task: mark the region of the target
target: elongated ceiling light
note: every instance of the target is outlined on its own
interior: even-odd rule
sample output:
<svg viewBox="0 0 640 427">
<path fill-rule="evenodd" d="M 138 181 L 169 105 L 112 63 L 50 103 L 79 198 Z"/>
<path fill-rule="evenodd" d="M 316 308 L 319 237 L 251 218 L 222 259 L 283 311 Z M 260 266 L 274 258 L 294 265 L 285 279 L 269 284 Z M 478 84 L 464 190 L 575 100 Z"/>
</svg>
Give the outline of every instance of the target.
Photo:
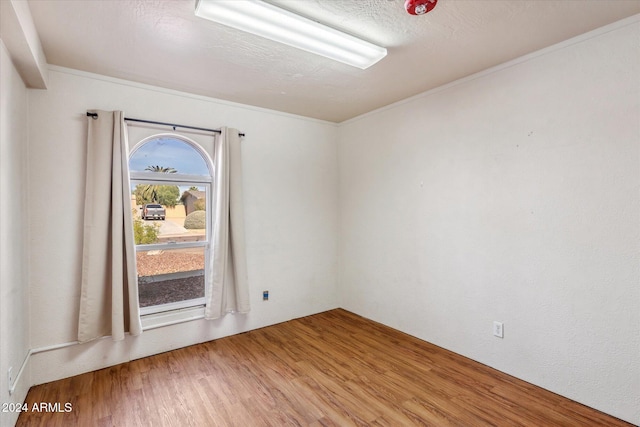
<svg viewBox="0 0 640 427">
<path fill-rule="evenodd" d="M 368 68 L 386 56 L 388 50 L 355 37 L 262 1 L 256 0 L 197 0 L 195 14 L 200 17 L 313 53 L 363 69 Z"/>
</svg>

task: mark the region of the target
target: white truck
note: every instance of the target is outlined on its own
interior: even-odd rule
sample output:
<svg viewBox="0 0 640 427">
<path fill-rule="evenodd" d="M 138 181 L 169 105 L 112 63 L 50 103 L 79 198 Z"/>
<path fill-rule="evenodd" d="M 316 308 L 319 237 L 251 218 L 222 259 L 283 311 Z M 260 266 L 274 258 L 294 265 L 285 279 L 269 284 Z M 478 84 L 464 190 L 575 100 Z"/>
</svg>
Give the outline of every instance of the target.
<svg viewBox="0 0 640 427">
<path fill-rule="evenodd" d="M 165 220 L 166 214 L 166 210 L 162 205 L 158 204 L 146 204 L 142 207 L 141 218 L 144 220 L 152 219 L 156 219 Z"/>
</svg>

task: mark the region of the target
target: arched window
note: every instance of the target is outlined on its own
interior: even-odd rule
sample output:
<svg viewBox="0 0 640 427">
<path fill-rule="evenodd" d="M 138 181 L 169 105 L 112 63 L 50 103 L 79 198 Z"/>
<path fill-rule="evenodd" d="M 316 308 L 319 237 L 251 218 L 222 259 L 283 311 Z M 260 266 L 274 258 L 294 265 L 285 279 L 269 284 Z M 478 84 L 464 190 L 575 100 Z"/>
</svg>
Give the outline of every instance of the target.
<svg viewBox="0 0 640 427">
<path fill-rule="evenodd" d="M 210 157 L 198 144 L 186 137 L 174 134 L 160 134 L 143 139 L 132 150 L 129 161 L 134 233 L 136 248 L 136 261 L 141 315 L 205 305 L 205 278 L 209 273 L 205 260 L 209 258 L 211 226 L 211 191 L 213 168 Z"/>
</svg>

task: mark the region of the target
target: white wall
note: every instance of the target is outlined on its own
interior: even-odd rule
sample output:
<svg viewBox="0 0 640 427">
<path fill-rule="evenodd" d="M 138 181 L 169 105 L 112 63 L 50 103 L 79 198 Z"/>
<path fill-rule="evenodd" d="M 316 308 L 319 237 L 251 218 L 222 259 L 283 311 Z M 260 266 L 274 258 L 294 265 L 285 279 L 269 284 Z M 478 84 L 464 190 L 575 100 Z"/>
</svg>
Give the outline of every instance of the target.
<svg viewBox="0 0 640 427">
<path fill-rule="evenodd" d="M 0 393 L 6 390 L 6 365 L 20 364 L 29 347 L 37 351 L 30 359 L 32 385 L 340 306 L 412 334 L 629 421 L 640 423 L 640 339 L 638 249 L 639 128 L 638 23 L 629 26 L 620 25 L 546 51 L 343 124 L 338 128 L 332 124 L 52 67 L 47 91 L 25 90 L 2 49 L 1 218 L 2 301 Z M 246 220 L 253 311 L 247 316 L 228 316 L 217 322 L 195 321 L 153 330 L 118 343 L 106 339 L 83 345 L 65 346 L 76 339 L 80 269 L 86 118 L 83 113 L 89 108 L 125 110 L 126 116 L 214 127 L 227 125 L 248 133 L 244 141 Z M 5 196 L 17 197 L 27 204 L 28 220 L 7 208 Z M 492 320 L 505 321 L 505 339 L 491 337 Z M 29 274 L 31 316 L 27 312 L 24 285 Z M 28 230 L 30 275 L 25 258 L 24 230 Z M 25 160 L 26 125 L 29 136 L 28 174 Z M 261 302 L 261 292 L 269 288 L 272 301 Z M 27 389 L 20 384 L 14 398 L 23 399 Z M 335 288 L 339 271 L 341 290 Z"/>
<path fill-rule="evenodd" d="M 27 370 L 15 383 L 15 392 L 10 396 L 8 390 L 13 385 L 8 382 L 7 371 L 11 367 L 16 378 L 29 350 L 28 284 L 27 253 L 28 225 L 26 218 L 27 170 L 27 90 L 11 61 L 5 47 L 4 43 L 0 40 L 0 130 L 0 349 L 0 403 L 21 403 L 26 396 L 29 387 Z M 13 425 L 20 413 L 2 410 L 0 414 L 0 426 Z"/>
<path fill-rule="evenodd" d="M 640 276 L 638 268 L 640 163 L 639 154 L 640 128 L 640 26 L 636 17 L 591 34 L 343 124 L 339 130 L 341 302 L 343 307 L 633 423 L 640 424 Z M 504 322 L 504 340 L 492 336 L 492 321 Z"/>
<path fill-rule="evenodd" d="M 217 321 L 199 320 L 147 331 L 142 336 L 114 344 L 110 339 L 37 353 L 31 357 L 32 383 L 37 384 L 183 346 L 284 321 L 337 307 L 337 126 L 333 124 L 214 100 L 53 67 L 49 71 L 49 86 L 47 91 L 29 90 L 30 119 L 29 132 L 30 156 L 29 225 L 31 232 L 31 344 L 35 351 L 76 340 L 80 285 L 85 151 L 87 109 L 122 110 L 129 117 L 209 127 L 230 126 L 247 134 L 243 140 L 244 182 L 247 251 L 252 310 L 248 315 L 231 315 Z M 270 290 L 270 301 L 262 302 L 262 290 Z"/>
</svg>

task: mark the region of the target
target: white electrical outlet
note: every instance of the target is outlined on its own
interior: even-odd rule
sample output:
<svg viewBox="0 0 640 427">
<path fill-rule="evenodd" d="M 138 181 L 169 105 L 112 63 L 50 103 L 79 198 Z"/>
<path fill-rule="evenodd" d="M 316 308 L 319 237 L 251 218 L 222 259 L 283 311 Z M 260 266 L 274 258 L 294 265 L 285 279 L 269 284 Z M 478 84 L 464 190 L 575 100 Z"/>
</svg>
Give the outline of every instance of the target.
<svg viewBox="0 0 640 427">
<path fill-rule="evenodd" d="M 497 337 L 502 338 L 504 337 L 503 324 L 502 322 L 494 321 L 493 324 L 493 335 Z"/>
</svg>

